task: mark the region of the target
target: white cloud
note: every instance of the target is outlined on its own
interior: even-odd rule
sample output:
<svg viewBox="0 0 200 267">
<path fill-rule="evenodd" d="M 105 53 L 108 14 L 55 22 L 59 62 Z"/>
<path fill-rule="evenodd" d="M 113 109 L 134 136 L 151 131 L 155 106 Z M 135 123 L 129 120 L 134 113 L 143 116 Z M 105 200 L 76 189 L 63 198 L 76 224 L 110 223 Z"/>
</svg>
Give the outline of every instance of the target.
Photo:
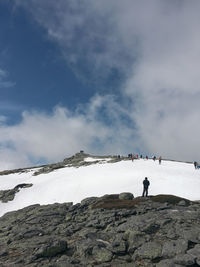
<svg viewBox="0 0 200 267">
<path fill-rule="evenodd" d="M 0 124 L 6 122 L 6 118 L 7 120 L 6 116 L 0 115 Z"/>
<path fill-rule="evenodd" d="M 7 88 L 11 87 L 15 85 L 16 84 L 8 80 L 8 72 L 4 71 L 6 70 L 0 69 L 0 89 L 3 88 Z"/>
<path fill-rule="evenodd" d="M 31 12 L 38 23 L 47 30 L 48 36 L 58 44 L 67 61 L 80 71 L 84 69 L 79 66 L 84 63 L 86 69 L 90 63 L 89 74 L 93 77 L 105 78 L 114 67 L 125 75 L 126 79 L 121 87 L 121 96 L 123 101 L 117 113 L 114 101 L 108 111 L 119 118 L 110 126 L 109 131 L 116 130 L 124 120 L 124 115 L 130 122 L 135 121 L 124 132 L 127 142 L 123 144 L 125 148 L 132 138 L 131 129 L 133 129 L 135 138 L 131 140 L 134 148 L 138 144 L 143 146 L 143 149 L 150 153 L 157 153 L 166 156 L 189 160 L 200 159 L 199 144 L 200 127 L 198 122 L 200 110 L 199 106 L 200 92 L 199 80 L 200 74 L 200 37 L 199 33 L 200 19 L 199 15 L 200 1 L 196 0 L 191 1 L 183 0 L 172 1 L 156 0 L 149 1 L 141 0 L 124 0 L 80 1 L 76 0 L 42 1 L 33 0 L 28 2 L 23 0 L 19 0 L 17 4 L 23 4 Z M 115 146 L 121 146 L 121 139 L 114 138 Z M 98 102 L 92 102 L 91 109 L 95 106 L 97 112 Z M 123 113 L 126 108 L 129 114 Z M 116 91 L 116 95 L 120 92 Z"/>
<path fill-rule="evenodd" d="M 92 154 L 113 153 L 120 153 L 125 152 L 130 146 L 126 146 L 126 139 L 132 134 L 132 130 L 124 123 L 122 128 L 121 120 L 118 115 L 126 114 L 126 110 L 123 110 L 114 100 L 112 96 L 106 96 L 102 97 L 97 95 L 91 99 L 89 104 L 81 107 L 81 105 L 77 111 L 73 113 L 66 108 L 57 106 L 51 114 L 48 114 L 35 111 L 31 112 L 24 112 L 22 120 L 19 124 L 10 126 L 2 123 L 0 126 L 0 160 L 0 169 L 29 166 L 37 162 L 41 159 L 51 162 L 62 160 L 66 157 L 83 150 Z M 108 123 L 102 122 L 101 111 L 108 113 Z"/>
</svg>

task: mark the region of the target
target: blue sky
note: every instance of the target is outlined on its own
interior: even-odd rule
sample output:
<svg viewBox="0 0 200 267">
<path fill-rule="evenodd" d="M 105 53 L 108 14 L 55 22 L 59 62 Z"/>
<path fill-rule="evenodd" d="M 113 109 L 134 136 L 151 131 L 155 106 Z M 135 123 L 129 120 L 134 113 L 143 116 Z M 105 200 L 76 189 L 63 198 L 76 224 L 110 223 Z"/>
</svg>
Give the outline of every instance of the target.
<svg viewBox="0 0 200 267">
<path fill-rule="evenodd" d="M 36 23 L 30 18 L 25 9 L 19 7 L 13 11 L 13 4 L 4 1 L 0 3 L 0 14 L 1 48 L 2 55 L 1 60 L 1 69 L 6 71 L 7 75 L 3 80 L 11 83 L 10 86 L 2 86 L 1 95 L 1 102 L 5 102 L 4 107 L 1 114 L 7 116 L 9 111 L 8 121 L 14 122 L 19 120 L 21 116 L 21 112 L 25 109 L 40 109 L 49 112 L 57 104 L 65 106 L 66 105 L 73 109 L 78 103 L 86 101 L 91 96 L 92 92 L 91 86 L 79 80 L 63 58 L 56 43 L 48 40 L 45 30 Z M 17 109 L 17 111 L 13 107 Z"/>
<path fill-rule="evenodd" d="M 200 128 L 196 122 L 199 118 L 200 88 L 199 84 L 200 70 L 199 66 L 200 58 L 199 14 L 200 6 L 199 1 L 174 1 L 154 0 L 150 3 L 145 0 L 124 0 L 95 1 L 89 0 L 57 0 L 29 0 L 0 0 L 0 163 L 0 169 L 19 167 L 58 161 L 82 149 L 91 154 L 118 154 L 139 153 L 188 160 L 200 160 L 200 154 L 198 149 Z"/>
</svg>

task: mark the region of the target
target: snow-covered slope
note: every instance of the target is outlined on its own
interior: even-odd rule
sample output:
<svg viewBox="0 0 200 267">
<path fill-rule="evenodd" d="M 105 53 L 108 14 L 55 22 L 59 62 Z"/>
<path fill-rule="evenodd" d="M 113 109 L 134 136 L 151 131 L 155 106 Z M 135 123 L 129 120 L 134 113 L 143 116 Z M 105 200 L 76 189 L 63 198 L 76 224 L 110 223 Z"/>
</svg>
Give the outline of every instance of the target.
<svg viewBox="0 0 200 267">
<path fill-rule="evenodd" d="M 16 195 L 13 201 L 5 203 L 0 203 L 0 216 L 9 211 L 16 210 L 32 204 L 46 204 L 68 202 L 79 203 L 83 198 L 94 196 L 101 196 L 105 194 L 109 194 L 125 192 L 132 192 L 135 196 L 141 196 L 143 188 L 142 184 L 144 177 L 148 177 L 150 181 L 149 195 L 164 194 L 172 194 L 192 200 L 200 200 L 200 170 L 195 170 L 193 164 L 168 161 L 163 161 L 160 166 L 157 161 L 140 159 L 133 162 L 128 160 L 124 160 L 114 163 L 109 163 L 108 157 L 102 162 L 77 168 L 73 167 L 67 167 L 56 170 L 47 174 L 41 174 L 37 176 L 32 176 L 35 170 L 31 170 L 26 173 L 18 173 L 0 176 L 0 190 L 12 189 L 17 185 L 23 183 L 33 183 L 32 187 L 22 189 Z M 87 159 L 91 163 L 94 159 Z"/>
</svg>

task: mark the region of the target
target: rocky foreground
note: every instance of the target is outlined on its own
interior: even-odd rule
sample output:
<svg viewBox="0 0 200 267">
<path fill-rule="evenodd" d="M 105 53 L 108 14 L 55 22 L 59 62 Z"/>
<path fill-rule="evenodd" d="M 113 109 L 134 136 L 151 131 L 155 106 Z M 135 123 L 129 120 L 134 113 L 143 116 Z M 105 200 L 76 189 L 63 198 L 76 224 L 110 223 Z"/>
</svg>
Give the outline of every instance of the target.
<svg viewBox="0 0 200 267">
<path fill-rule="evenodd" d="M 84 200 L 79 204 L 74 205 L 70 203 L 47 205 L 43 206 L 37 205 L 30 206 L 18 211 L 8 213 L 0 218 L 0 266 L 4 267 L 11 266 L 29 266 L 33 267 L 44 266 L 60 267 L 75 266 L 110 266 L 115 267 L 120 266 L 124 267 L 133 266 L 161 267 L 200 266 L 200 202 L 191 202 L 174 196 L 166 195 L 160 195 L 147 198 L 133 198 L 131 193 L 123 193 L 119 195 L 109 195 L 99 198 L 89 198 Z"/>
</svg>

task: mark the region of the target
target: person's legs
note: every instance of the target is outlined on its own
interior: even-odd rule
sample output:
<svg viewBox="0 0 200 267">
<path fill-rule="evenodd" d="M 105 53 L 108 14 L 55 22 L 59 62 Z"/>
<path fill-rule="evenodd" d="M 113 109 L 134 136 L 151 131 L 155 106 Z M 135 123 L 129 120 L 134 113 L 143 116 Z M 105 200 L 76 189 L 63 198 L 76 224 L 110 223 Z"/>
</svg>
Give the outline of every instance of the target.
<svg viewBox="0 0 200 267">
<path fill-rule="evenodd" d="M 142 197 L 144 197 L 145 193 L 145 187 L 143 191 Z"/>
<path fill-rule="evenodd" d="M 146 190 L 146 198 L 148 195 L 148 187 Z"/>
</svg>

